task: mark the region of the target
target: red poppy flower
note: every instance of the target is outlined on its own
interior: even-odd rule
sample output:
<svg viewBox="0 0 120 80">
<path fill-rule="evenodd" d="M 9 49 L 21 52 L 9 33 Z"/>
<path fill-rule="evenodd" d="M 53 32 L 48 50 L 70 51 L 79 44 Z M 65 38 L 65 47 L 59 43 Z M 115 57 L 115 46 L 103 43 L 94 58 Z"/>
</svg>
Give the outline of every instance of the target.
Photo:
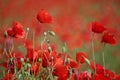
<svg viewBox="0 0 120 80">
<path fill-rule="evenodd" d="M 100 42 L 107 43 L 112 45 L 116 45 L 116 41 L 114 37 L 115 36 L 111 34 L 107 32 L 105 33 L 104 34 L 102 38 L 102 41 Z"/>
<path fill-rule="evenodd" d="M 44 52 L 42 56 L 42 65 L 43 67 L 52 66 L 54 65 L 57 59 L 56 52 L 52 51 L 51 53 L 47 52 Z"/>
<path fill-rule="evenodd" d="M 79 75 L 79 80 L 92 80 L 92 76 L 90 72 L 84 71 L 83 73 L 82 71 Z"/>
<path fill-rule="evenodd" d="M 107 69 L 106 71 L 105 69 L 105 73 L 107 76 L 106 77 L 110 80 L 114 79 L 115 75 L 113 72 Z"/>
<path fill-rule="evenodd" d="M 76 61 L 82 63 L 86 62 L 85 61 L 85 57 L 86 59 L 87 57 L 84 53 L 80 52 L 77 52 L 76 55 Z"/>
<path fill-rule="evenodd" d="M 24 44 L 25 48 L 32 48 L 33 46 L 30 40 L 26 40 Z"/>
<path fill-rule="evenodd" d="M 69 76 L 69 71 L 68 71 L 66 66 L 62 65 L 58 65 L 60 66 L 56 66 L 54 69 L 53 74 L 54 75 L 58 77 L 58 80 L 67 80 L 67 79 Z"/>
<path fill-rule="evenodd" d="M 99 74 L 103 74 L 104 76 L 104 67 L 102 65 L 98 64 L 95 65 L 95 67 L 93 63 L 90 63 L 90 67 L 94 70 L 96 69 L 96 73 Z"/>
<path fill-rule="evenodd" d="M 79 74 L 73 73 L 72 76 L 72 80 L 79 80 Z"/>
<path fill-rule="evenodd" d="M 71 68 L 77 68 L 78 66 L 76 61 L 75 61 L 71 58 L 66 58 L 68 59 L 68 63 L 66 65 Z"/>
<path fill-rule="evenodd" d="M 0 66 L 5 67 L 3 68 L 8 68 L 8 66 L 7 62 L 4 62 L 0 64 Z"/>
<path fill-rule="evenodd" d="M 5 67 L 3 68 L 9 69 L 11 73 L 14 73 L 14 66 L 16 66 L 17 70 L 20 70 L 21 68 L 22 63 L 21 62 L 19 57 L 18 59 L 15 55 L 12 60 L 8 62 L 4 62 L 0 64 L 0 66 Z"/>
<path fill-rule="evenodd" d="M 93 75 L 94 79 L 92 80 L 110 80 L 108 79 L 102 74 L 94 74 L 94 77 Z"/>
<path fill-rule="evenodd" d="M 52 21 L 52 17 L 43 9 L 42 9 L 38 12 L 37 17 L 38 21 L 41 23 L 51 23 Z"/>
<path fill-rule="evenodd" d="M 16 22 L 13 22 L 12 28 L 10 28 L 7 30 L 7 34 L 12 37 L 19 38 L 24 38 L 25 36 L 25 31 L 23 30 L 23 26 L 18 22 L 14 21 Z"/>
<path fill-rule="evenodd" d="M 38 63 L 34 63 L 36 64 L 32 64 L 30 68 L 31 75 L 32 74 L 37 75 L 39 73 L 40 69 L 40 64 Z"/>
<path fill-rule="evenodd" d="M 92 25 L 92 31 L 95 33 L 102 33 L 105 29 L 103 25 L 97 22 L 93 22 Z"/>
<path fill-rule="evenodd" d="M 113 80 L 120 80 L 120 74 L 116 75 L 115 74 L 115 79 Z"/>
<path fill-rule="evenodd" d="M 39 53 L 38 50 L 33 50 L 32 48 L 28 48 L 27 50 L 27 54 L 26 57 L 30 60 L 28 61 L 33 62 L 35 60 L 39 59 L 41 55 L 40 51 Z"/>
<path fill-rule="evenodd" d="M 9 74 L 7 73 L 3 78 L 2 80 L 14 80 L 11 78 L 15 75 L 13 74 Z"/>
<path fill-rule="evenodd" d="M 53 68 L 56 67 L 60 67 L 58 66 L 64 65 L 63 59 L 59 58 L 57 58 L 54 65 L 53 64 Z"/>
</svg>

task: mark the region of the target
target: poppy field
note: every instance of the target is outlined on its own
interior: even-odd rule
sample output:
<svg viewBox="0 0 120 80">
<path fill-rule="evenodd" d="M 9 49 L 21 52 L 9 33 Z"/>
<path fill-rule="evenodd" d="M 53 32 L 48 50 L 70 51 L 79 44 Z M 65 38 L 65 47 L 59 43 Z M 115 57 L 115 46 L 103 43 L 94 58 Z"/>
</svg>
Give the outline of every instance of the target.
<svg viewBox="0 0 120 80">
<path fill-rule="evenodd" d="M 0 80 L 120 80 L 120 10 L 119 12 L 120 4 L 120 0 L 111 0 L 107 1 L 103 0 L 75 0 L 77 1 L 71 0 L 48 0 L 44 1 L 40 0 L 22 0 L 18 1 L 14 0 L 0 0 L 0 72 L 1 70 L 0 76 Z"/>
</svg>

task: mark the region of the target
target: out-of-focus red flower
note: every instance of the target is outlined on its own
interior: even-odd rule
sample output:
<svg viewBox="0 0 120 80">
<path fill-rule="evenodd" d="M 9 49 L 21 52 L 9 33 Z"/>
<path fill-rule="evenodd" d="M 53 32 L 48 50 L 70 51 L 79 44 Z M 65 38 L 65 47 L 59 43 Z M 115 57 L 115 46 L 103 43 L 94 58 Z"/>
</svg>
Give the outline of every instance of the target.
<svg viewBox="0 0 120 80">
<path fill-rule="evenodd" d="M 44 52 L 42 55 L 42 65 L 43 67 L 52 66 L 54 65 L 57 59 L 56 52 L 54 51 L 50 52 L 51 53 L 48 52 Z"/>
<path fill-rule="evenodd" d="M 53 76 L 54 75 L 58 77 L 58 80 L 67 80 L 67 79 L 69 76 L 69 71 L 67 70 L 67 66 L 61 65 L 57 66 L 56 65 L 53 72 Z"/>
<path fill-rule="evenodd" d="M 4 67 L 5 68 L 10 70 L 10 72 L 14 73 L 14 66 L 16 66 L 17 70 L 20 70 L 21 68 L 22 63 L 21 62 L 20 58 L 23 58 L 23 55 L 20 53 L 12 53 L 11 55 L 13 59 L 11 60 L 8 61 L 10 62 L 4 62 L 0 64 L 0 66 Z"/>
<path fill-rule="evenodd" d="M 37 75 L 40 70 L 40 64 L 38 63 L 34 63 L 36 64 L 32 64 L 30 69 L 30 73 L 36 75 Z"/>
<path fill-rule="evenodd" d="M 96 73 L 99 74 L 104 74 L 104 67 L 102 65 L 98 64 L 96 64 Z"/>
<path fill-rule="evenodd" d="M 61 65 L 65 65 L 63 63 L 63 59 L 59 58 L 57 58 L 54 65 L 53 66 L 53 67 L 57 67 Z"/>
<path fill-rule="evenodd" d="M 72 76 L 72 80 L 79 80 L 79 74 L 73 73 Z"/>
<path fill-rule="evenodd" d="M 12 78 L 13 78 L 14 74 L 9 74 L 7 73 L 3 78 L 2 80 L 13 80 Z M 15 80 L 15 79 L 14 80 Z"/>
<path fill-rule="evenodd" d="M 92 77 L 90 72 L 88 72 L 84 71 L 84 72 L 79 73 L 79 80 L 92 80 Z"/>
<path fill-rule="evenodd" d="M 30 40 L 26 40 L 24 44 L 25 48 L 32 48 L 33 47 L 31 41 Z"/>
<path fill-rule="evenodd" d="M 108 79 L 102 74 L 94 74 L 94 75 L 93 79 L 94 78 L 93 80 L 110 80 Z"/>
<path fill-rule="evenodd" d="M 37 15 L 37 18 L 40 23 L 51 23 L 52 22 L 52 18 L 44 9 L 40 9 L 40 10 Z"/>
<path fill-rule="evenodd" d="M 47 67 L 49 62 L 49 53 L 48 52 L 44 52 L 42 56 L 42 65 L 43 67 Z"/>
<path fill-rule="evenodd" d="M 7 62 L 4 62 L 0 64 L 0 66 L 1 66 L 5 68 L 9 67 L 8 66 Z"/>
<path fill-rule="evenodd" d="M 99 74 L 103 74 L 104 76 L 104 67 L 102 65 L 98 64 L 97 63 L 94 67 L 93 65 L 95 65 L 91 63 L 90 66 L 94 71 L 96 68 L 96 73 Z"/>
<path fill-rule="evenodd" d="M 92 32 L 97 33 L 102 33 L 105 29 L 103 25 L 97 22 L 92 22 Z"/>
<path fill-rule="evenodd" d="M 80 52 L 77 52 L 76 55 L 76 61 L 82 63 L 86 62 L 85 61 L 85 57 L 86 59 L 87 57 L 84 53 Z"/>
<path fill-rule="evenodd" d="M 116 75 L 115 74 L 115 79 L 113 80 L 120 80 L 120 74 Z"/>
<path fill-rule="evenodd" d="M 76 60 L 75 62 L 74 60 L 70 58 L 69 61 L 69 65 L 71 68 L 75 68 L 78 67 L 77 62 L 76 64 Z"/>
<path fill-rule="evenodd" d="M 24 32 L 23 27 L 19 22 L 15 21 L 14 21 L 11 29 L 10 27 L 7 31 L 7 34 L 12 37 L 19 38 L 24 38 L 25 36 L 25 30 Z"/>
<path fill-rule="evenodd" d="M 27 54 L 26 57 L 30 60 L 28 61 L 32 62 L 39 59 L 41 55 L 41 53 L 37 50 L 33 50 L 32 48 L 28 48 L 27 50 Z"/>
<path fill-rule="evenodd" d="M 115 75 L 113 72 L 107 69 L 106 68 L 105 73 L 107 76 L 106 77 L 110 80 L 114 79 Z"/>
<path fill-rule="evenodd" d="M 104 34 L 102 38 L 102 41 L 101 42 L 110 44 L 115 46 L 116 44 L 116 40 L 114 36 L 114 35 L 111 34 L 107 32 L 105 33 Z"/>
</svg>

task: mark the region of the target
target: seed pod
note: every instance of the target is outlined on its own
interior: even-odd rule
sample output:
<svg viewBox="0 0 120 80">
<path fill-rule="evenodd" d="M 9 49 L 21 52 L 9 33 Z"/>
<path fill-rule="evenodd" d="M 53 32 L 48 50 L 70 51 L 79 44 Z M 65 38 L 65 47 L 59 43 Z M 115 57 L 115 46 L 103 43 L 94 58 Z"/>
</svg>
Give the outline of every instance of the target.
<svg viewBox="0 0 120 80">
<path fill-rule="evenodd" d="M 44 32 L 43 35 L 46 36 L 47 34 L 47 32 Z"/>
<path fill-rule="evenodd" d="M 62 52 L 66 53 L 66 49 L 64 45 L 62 48 Z"/>
<path fill-rule="evenodd" d="M 88 63 L 90 66 L 90 61 L 86 58 L 84 58 L 86 63 Z"/>
<path fill-rule="evenodd" d="M 50 42 L 50 40 L 48 38 L 47 41 L 48 45 Z"/>
<path fill-rule="evenodd" d="M 48 50 L 49 54 L 52 50 L 52 49 L 49 45 Z"/>
<path fill-rule="evenodd" d="M 22 62 L 24 62 L 24 59 L 22 58 L 19 60 Z"/>
<path fill-rule="evenodd" d="M 4 38 L 8 37 L 7 36 L 7 32 L 5 30 L 4 34 Z"/>
<path fill-rule="evenodd" d="M 28 63 L 27 66 L 28 67 L 30 68 L 31 66 L 32 65 Z"/>
<path fill-rule="evenodd" d="M 27 27 L 27 31 L 29 31 L 31 29 Z"/>
<path fill-rule="evenodd" d="M 52 31 L 48 31 L 48 32 L 51 36 L 55 36 L 55 33 Z"/>
</svg>

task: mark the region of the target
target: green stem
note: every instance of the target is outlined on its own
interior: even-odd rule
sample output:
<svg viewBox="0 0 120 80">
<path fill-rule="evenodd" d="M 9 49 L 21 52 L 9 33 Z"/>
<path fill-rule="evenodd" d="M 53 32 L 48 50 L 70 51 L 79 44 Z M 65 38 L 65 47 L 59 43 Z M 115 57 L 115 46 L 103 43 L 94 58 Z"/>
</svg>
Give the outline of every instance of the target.
<svg viewBox="0 0 120 80">
<path fill-rule="evenodd" d="M 95 56 L 94 43 L 94 32 L 92 35 L 92 52 L 93 54 L 92 55 L 94 63 L 95 71 L 96 74 L 96 65 L 95 60 Z"/>
<path fill-rule="evenodd" d="M 103 62 L 104 70 L 104 75 L 105 73 L 105 66 L 106 68 L 105 63 L 105 55 L 104 51 L 105 47 L 105 43 L 103 46 L 102 55 Z"/>
<path fill-rule="evenodd" d="M 35 48 L 35 30 L 33 28 L 33 52 Z"/>
</svg>

